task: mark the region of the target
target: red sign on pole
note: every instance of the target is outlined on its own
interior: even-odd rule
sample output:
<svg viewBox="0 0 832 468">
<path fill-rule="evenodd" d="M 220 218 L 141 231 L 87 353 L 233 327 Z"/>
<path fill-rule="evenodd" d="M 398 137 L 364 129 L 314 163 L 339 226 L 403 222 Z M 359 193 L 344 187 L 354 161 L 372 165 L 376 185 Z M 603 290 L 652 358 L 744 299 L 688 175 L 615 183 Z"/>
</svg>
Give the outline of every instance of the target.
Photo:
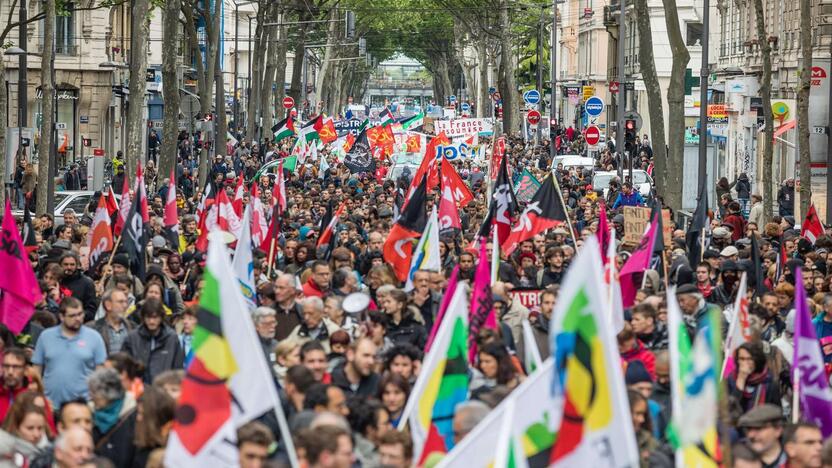
<svg viewBox="0 0 832 468">
<path fill-rule="evenodd" d="M 585 130 L 585 140 L 587 145 L 592 146 L 597 145 L 600 141 L 600 131 L 598 127 L 594 125 L 589 125 Z"/>
<path fill-rule="evenodd" d="M 612 94 L 617 94 L 619 90 L 619 82 L 615 81 L 611 81 L 609 85 L 609 92 Z"/>
<path fill-rule="evenodd" d="M 539 123 L 541 118 L 541 115 L 539 111 L 535 110 L 530 110 L 527 115 L 527 120 L 529 124 L 535 125 Z"/>
<path fill-rule="evenodd" d="M 290 96 L 287 96 L 283 98 L 282 104 L 285 109 L 290 109 L 294 107 L 295 103 L 294 99 Z"/>
</svg>

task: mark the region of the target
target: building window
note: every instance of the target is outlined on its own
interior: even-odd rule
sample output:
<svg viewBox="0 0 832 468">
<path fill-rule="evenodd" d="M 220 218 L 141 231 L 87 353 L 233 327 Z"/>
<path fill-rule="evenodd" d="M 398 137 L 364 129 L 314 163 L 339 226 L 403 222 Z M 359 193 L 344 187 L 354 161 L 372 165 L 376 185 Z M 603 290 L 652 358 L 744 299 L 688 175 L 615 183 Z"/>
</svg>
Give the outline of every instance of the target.
<svg viewBox="0 0 832 468">
<path fill-rule="evenodd" d="M 66 8 L 66 15 L 57 16 L 56 21 L 55 37 L 56 53 L 63 55 L 76 55 L 75 38 L 75 16 L 74 3 L 67 3 Z"/>
<path fill-rule="evenodd" d="M 686 24 L 686 46 L 701 46 L 702 36 L 703 32 L 703 28 L 702 23 L 688 22 Z"/>
</svg>

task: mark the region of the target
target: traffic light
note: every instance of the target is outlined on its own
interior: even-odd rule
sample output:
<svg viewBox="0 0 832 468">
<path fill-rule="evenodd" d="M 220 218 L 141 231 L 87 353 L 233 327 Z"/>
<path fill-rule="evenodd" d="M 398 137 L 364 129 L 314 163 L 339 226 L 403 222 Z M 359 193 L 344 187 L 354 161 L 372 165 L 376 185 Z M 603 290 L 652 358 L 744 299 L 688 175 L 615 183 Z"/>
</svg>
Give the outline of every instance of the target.
<svg viewBox="0 0 832 468">
<path fill-rule="evenodd" d="M 625 120 L 625 142 L 624 149 L 631 154 L 635 151 L 636 127 L 636 121 L 632 119 L 627 119 L 629 120 Z"/>
</svg>

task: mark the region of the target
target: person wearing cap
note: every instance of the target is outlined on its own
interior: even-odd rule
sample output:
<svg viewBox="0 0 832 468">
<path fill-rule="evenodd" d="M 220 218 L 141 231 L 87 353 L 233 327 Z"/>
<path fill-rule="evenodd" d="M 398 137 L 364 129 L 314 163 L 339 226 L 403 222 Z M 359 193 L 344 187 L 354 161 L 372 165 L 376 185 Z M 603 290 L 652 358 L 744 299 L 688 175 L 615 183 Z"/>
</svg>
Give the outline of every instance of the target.
<svg viewBox="0 0 832 468">
<path fill-rule="evenodd" d="M 738 291 L 741 269 L 738 264 L 733 260 L 727 259 L 722 262 L 719 283 L 712 291 L 711 295 L 707 298 L 707 302 L 724 307 L 733 303 Z M 732 247 L 735 253 L 737 249 Z"/>
<path fill-rule="evenodd" d="M 626 366 L 625 375 L 625 382 L 628 389 L 639 393 L 647 400 L 649 415 L 651 419 L 652 432 L 654 437 L 660 440 L 665 432 L 668 422 L 666 417 L 663 413 L 663 408 L 655 401 L 651 399 L 654 385 L 654 379 L 647 371 L 643 363 L 637 360 L 630 363 Z"/>
<path fill-rule="evenodd" d="M 105 283 L 104 288 L 105 290 L 114 287 L 113 278 L 119 275 L 123 275 L 129 278 L 132 284 L 130 293 L 137 298 L 142 297 L 144 290 L 144 285 L 140 280 L 132 275 L 129 268 L 129 257 L 123 253 L 119 253 L 114 256 L 112 262 L 113 274 Z M 103 317 L 103 313 L 101 316 L 97 316 L 96 319 Z"/>
<path fill-rule="evenodd" d="M 690 337 L 695 337 L 699 330 L 706 326 L 709 320 L 708 316 L 711 310 L 719 309 L 717 306 L 707 303 L 702 294 L 696 286 L 692 284 L 684 284 L 676 288 L 676 294 L 679 305 L 683 315 L 683 319 L 690 333 Z M 723 334 L 727 333 L 727 326 L 722 326 Z"/>
<path fill-rule="evenodd" d="M 781 437 L 783 433 L 784 418 L 781 408 L 775 405 L 766 403 L 756 407 L 741 416 L 738 421 L 738 427 L 744 430 L 749 446 L 760 456 L 764 467 L 781 467 L 786 462 L 787 456 L 781 444 Z"/>
<path fill-rule="evenodd" d="M 184 310 L 184 304 L 180 289 L 164 272 L 161 265 L 155 264 L 149 265 L 146 272 L 145 289 L 152 283 L 158 283 L 162 290 L 162 298 L 163 302 L 172 312 L 175 315 L 181 314 Z"/>
<path fill-rule="evenodd" d="M 712 232 L 712 236 L 711 247 L 716 249 L 719 251 L 731 244 L 731 231 L 728 227 L 724 226 L 719 226 L 714 228 Z"/>
</svg>

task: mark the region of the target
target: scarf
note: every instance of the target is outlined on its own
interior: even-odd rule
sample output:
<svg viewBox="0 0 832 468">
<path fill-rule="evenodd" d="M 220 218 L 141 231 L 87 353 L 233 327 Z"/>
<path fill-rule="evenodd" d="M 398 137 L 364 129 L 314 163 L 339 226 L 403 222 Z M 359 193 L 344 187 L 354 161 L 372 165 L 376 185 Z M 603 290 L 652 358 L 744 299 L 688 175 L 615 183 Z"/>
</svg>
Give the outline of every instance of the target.
<svg viewBox="0 0 832 468">
<path fill-rule="evenodd" d="M 713 287 L 710 281 L 709 281 L 704 284 L 704 285 L 697 283 L 697 287 L 704 297 L 707 298 L 711 295 Z"/>
<path fill-rule="evenodd" d="M 100 410 L 96 410 L 93 415 L 93 422 L 95 427 L 99 430 L 101 434 L 105 434 L 118 422 L 121 410 L 124 404 L 124 398 L 122 398 L 113 402 L 109 405 Z"/>
<path fill-rule="evenodd" d="M 742 395 L 742 400 L 745 404 L 743 406 L 746 411 L 766 402 L 767 386 L 769 378 L 768 369 L 764 368 L 762 371 L 749 375 L 746 380 L 745 389 L 741 391 Z M 736 382 L 737 369 L 735 369 L 733 373 Z"/>
</svg>

